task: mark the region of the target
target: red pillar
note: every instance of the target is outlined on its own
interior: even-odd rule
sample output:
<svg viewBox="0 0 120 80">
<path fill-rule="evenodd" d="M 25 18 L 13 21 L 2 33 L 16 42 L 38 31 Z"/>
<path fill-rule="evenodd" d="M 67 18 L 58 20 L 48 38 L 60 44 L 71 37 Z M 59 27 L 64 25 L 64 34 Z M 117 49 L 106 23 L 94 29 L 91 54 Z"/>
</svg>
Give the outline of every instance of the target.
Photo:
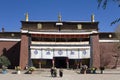
<svg viewBox="0 0 120 80">
<path fill-rule="evenodd" d="M 92 66 L 95 67 L 99 68 L 100 66 L 100 53 L 99 42 L 99 38 L 98 34 L 93 34 L 92 36 L 91 34 L 92 44 L 92 56 L 91 54 L 92 62 Z"/>
<path fill-rule="evenodd" d="M 27 63 L 28 65 L 28 55 L 29 57 L 28 51 L 29 53 L 28 48 L 28 44 L 29 46 L 28 42 L 28 38 L 27 34 L 22 34 L 21 38 L 21 42 L 20 53 L 20 66 L 23 70 L 25 67 Z"/>
</svg>

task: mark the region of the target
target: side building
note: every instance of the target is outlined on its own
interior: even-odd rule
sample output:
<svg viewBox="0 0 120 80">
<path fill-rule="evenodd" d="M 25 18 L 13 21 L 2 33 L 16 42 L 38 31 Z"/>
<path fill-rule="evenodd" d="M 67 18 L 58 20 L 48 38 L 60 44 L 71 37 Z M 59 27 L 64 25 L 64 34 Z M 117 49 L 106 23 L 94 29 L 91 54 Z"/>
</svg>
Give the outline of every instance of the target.
<svg viewBox="0 0 120 80">
<path fill-rule="evenodd" d="M 14 67 L 19 65 L 20 57 L 20 52 L 21 38 L 21 33 L 19 32 L 6 32 L 2 31 L 4 32 L 0 32 L 0 56 L 3 55 L 7 57 L 10 61 L 11 62 L 11 66 L 8 67 L 10 68 L 16 68 Z"/>
</svg>

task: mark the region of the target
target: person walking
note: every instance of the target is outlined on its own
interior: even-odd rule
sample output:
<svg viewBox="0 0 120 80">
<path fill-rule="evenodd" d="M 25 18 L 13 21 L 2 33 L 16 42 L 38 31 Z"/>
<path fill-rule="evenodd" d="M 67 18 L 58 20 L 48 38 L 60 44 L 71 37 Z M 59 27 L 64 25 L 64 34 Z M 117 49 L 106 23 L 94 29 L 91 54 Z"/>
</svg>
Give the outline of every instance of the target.
<svg viewBox="0 0 120 80">
<path fill-rule="evenodd" d="M 50 71 L 51 72 L 51 76 L 54 77 L 54 68 L 52 67 Z"/>
<path fill-rule="evenodd" d="M 54 73 L 54 77 L 57 77 L 57 68 L 55 66 L 54 70 L 53 75 Z"/>
<path fill-rule="evenodd" d="M 59 71 L 59 76 L 62 77 L 63 77 L 63 69 L 60 68 Z"/>
<path fill-rule="evenodd" d="M 87 66 L 87 65 L 84 65 L 83 68 L 83 72 L 85 75 L 88 67 Z"/>
</svg>

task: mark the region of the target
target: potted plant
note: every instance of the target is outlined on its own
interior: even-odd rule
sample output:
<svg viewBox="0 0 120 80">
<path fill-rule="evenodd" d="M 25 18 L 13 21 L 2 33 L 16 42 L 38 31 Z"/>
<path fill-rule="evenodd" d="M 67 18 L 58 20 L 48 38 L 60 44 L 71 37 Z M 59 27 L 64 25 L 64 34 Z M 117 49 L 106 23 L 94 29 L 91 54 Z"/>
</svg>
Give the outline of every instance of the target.
<svg viewBox="0 0 120 80">
<path fill-rule="evenodd" d="M 20 74 L 21 74 L 21 68 L 22 67 L 18 66 L 14 68 L 16 69 L 14 70 L 18 71 L 15 73 Z"/>
<path fill-rule="evenodd" d="M 96 67 L 92 67 L 91 70 L 93 74 L 95 74 L 97 69 Z"/>
<path fill-rule="evenodd" d="M 36 70 L 36 68 L 34 67 L 29 67 L 27 72 L 30 74 L 34 73 L 32 72 Z"/>
<path fill-rule="evenodd" d="M 2 66 L 2 73 L 5 74 L 7 73 L 7 67 L 3 65 Z"/>
<path fill-rule="evenodd" d="M 0 64 L 2 67 L 2 72 L 3 74 L 7 73 L 7 68 L 10 64 L 11 66 L 11 64 L 8 58 L 7 57 L 2 55 L 1 57 L 0 55 Z"/>
</svg>

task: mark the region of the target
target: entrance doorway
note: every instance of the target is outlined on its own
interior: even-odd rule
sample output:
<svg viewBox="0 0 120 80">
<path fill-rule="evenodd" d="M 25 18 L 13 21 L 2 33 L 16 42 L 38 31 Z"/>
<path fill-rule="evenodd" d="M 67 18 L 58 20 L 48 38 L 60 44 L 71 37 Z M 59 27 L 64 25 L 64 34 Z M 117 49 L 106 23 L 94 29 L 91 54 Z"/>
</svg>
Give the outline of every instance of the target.
<svg viewBox="0 0 120 80">
<path fill-rule="evenodd" d="M 66 61 L 67 57 L 54 57 L 55 63 L 55 67 L 58 68 L 66 68 L 67 66 Z"/>
</svg>

